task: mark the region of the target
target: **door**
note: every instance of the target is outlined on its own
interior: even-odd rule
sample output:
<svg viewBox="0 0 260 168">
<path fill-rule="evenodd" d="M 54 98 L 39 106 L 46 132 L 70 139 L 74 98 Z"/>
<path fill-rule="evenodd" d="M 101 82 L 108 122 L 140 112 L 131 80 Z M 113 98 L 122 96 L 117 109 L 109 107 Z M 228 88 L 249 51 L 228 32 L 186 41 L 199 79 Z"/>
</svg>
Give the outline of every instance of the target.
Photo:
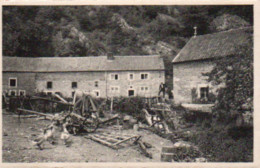
<svg viewBox="0 0 260 168">
<path fill-rule="evenodd" d="M 134 90 L 128 90 L 128 94 L 129 98 L 130 96 L 134 96 Z"/>
</svg>

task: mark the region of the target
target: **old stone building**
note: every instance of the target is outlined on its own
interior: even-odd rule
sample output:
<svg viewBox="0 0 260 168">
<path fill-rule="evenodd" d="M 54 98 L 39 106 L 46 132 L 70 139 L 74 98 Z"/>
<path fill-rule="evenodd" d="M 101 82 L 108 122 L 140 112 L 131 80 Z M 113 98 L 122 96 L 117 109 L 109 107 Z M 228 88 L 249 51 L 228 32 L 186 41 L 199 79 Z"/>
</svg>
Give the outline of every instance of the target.
<svg viewBox="0 0 260 168">
<path fill-rule="evenodd" d="M 240 46 L 248 42 L 248 38 L 252 38 L 253 31 L 251 26 L 246 28 L 243 28 L 230 30 L 216 33 L 197 36 L 193 36 L 173 60 L 173 88 L 174 100 L 177 104 L 182 103 L 194 103 L 194 100 L 203 99 L 207 100 L 210 94 L 215 94 L 217 88 L 206 81 L 207 77 L 202 75 L 203 73 L 210 72 L 214 66 L 214 60 L 225 57 L 233 55 L 237 53 Z"/>
<path fill-rule="evenodd" d="M 72 97 L 76 90 L 83 91 L 98 97 L 140 96 L 151 97 L 158 95 L 160 83 L 165 81 L 164 66 L 163 59 L 159 56 L 114 56 L 109 54 L 108 56 L 90 57 L 40 57 L 36 58 L 14 57 L 3 57 L 3 70 L 2 89 L 10 95 L 19 95 L 24 94 L 31 95 L 37 92 L 44 92 L 48 94 L 59 93 L 66 97 Z"/>
</svg>

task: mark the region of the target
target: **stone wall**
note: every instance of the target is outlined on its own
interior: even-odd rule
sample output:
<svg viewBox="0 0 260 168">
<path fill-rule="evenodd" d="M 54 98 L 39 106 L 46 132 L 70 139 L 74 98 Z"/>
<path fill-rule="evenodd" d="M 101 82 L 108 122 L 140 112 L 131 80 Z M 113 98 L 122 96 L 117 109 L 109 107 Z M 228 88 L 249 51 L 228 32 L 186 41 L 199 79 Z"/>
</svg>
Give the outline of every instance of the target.
<svg viewBox="0 0 260 168">
<path fill-rule="evenodd" d="M 42 91 L 45 92 L 51 92 L 53 93 L 58 92 L 62 93 L 65 97 L 71 97 L 73 91 L 79 90 L 93 94 L 95 96 L 97 96 L 96 92 L 99 92 L 98 97 L 127 96 L 129 90 L 134 90 L 134 96 L 145 96 L 149 97 L 158 95 L 159 87 L 160 83 L 165 81 L 164 71 L 115 71 L 113 72 L 73 72 L 51 73 L 38 73 L 36 76 L 36 87 L 38 92 Z M 47 89 L 47 81 L 52 81 L 53 85 L 52 89 Z M 148 79 L 141 79 L 141 73 L 148 73 Z M 111 74 L 118 74 L 118 80 L 111 79 Z M 72 82 L 77 82 L 77 88 L 72 88 Z M 129 73 L 133 74 L 133 80 L 129 80 Z M 141 86 L 142 88 L 148 87 L 148 90 L 142 89 L 141 90 Z M 98 82 L 98 86 L 94 85 Z M 114 90 L 114 88 L 118 88 L 118 90 Z"/>
<path fill-rule="evenodd" d="M 174 99 L 175 103 L 179 104 L 180 103 L 192 103 L 192 89 L 194 89 L 198 90 L 200 86 L 204 86 L 208 85 L 209 87 L 209 92 L 215 92 L 215 88 L 209 83 L 206 81 L 207 77 L 203 76 L 202 73 L 210 72 L 214 65 L 212 61 L 208 60 L 204 61 L 199 61 L 187 62 L 175 64 L 173 64 L 173 85 Z"/>
<path fill-rule="evenodd" d="M 10 90 L 16 90 L 17 95 L 19 94 L 19 90 L 25 90 L 27 95 L 30 95 L 34 93 L 35 91 L 35 73 L 31 73 L 13 72 L 3 72 L 2 75 L 2 91 L 4 92 L 8 92 L 8 94 Z M 9 78 L 16 78 L 17 80 L 17 87 L 10 87 L 9 84 Z"/>
</svg>

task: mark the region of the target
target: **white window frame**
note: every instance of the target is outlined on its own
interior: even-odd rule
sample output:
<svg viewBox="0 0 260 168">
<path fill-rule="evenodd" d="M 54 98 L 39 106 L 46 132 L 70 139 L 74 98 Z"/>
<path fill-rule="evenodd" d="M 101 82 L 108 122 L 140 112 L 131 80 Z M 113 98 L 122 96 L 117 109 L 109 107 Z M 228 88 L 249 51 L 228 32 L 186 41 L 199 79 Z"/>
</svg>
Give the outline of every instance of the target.
<svg viewBox="0 0 260 168">
<path fill-rule="evenodd" d="M 116 81 L 120 79 L 119 77 L 119 74 L 117 73 L 111 73 L 110 76 L 110 80 L 115 80 Z M 117 75 L 118 77 L 118 79 L 115 79 L 115 75 Z"/>
<path fill-rule="evenodd" d="M 120 87 L 118 86 L 110 86 L 110 89 L 111 93 L 120 93 Z M 113 89 L 112 91 L 112 88 L 117 88 L 117 90 Z"/>
<path fill-rule="evenodd" d="M 134 73 L 128 73 L 128 80 L 132 81 L 136 78 L 134 78 Z M 130 79 L 130 75 L 133 75 L 133 79 Z"/>
<path fill-rule="evenodd" d="M 206 88 L 207 86 L 210 90 L 210 88 L 209 84 L 198 84 L 197 87 L 197 98 L 201 98 L 200 91 L 201 88 Z"/>
<path fill-rule="evenodd" d="M 100 90 L 93 90 L 93 93 L 95 97 L 100 97 Z M 98 96 L 95 94 L 98 93 Z"/>
<path fill-rule="evenodd" d="M 100 82 L 97 80 L 95 80 L 94 83 L 94 87 L 97 88 L 99 87 Z M 96 85 L 97 82 L 97 87 Z"/>
<path fill-rule="evenodd" d="M 22 96 L 26 96 L 26 90 L 19 90 L 19 96 L 21 96 L 21 92 L 24 92 L 24 95 Z"/>
<path fill-rule="evenodd" d="M 140 73 L 140 79 L 142 80 L 148 80 L 150 77 L 150 73 L 144 73 Z M 147 78 L 143 79 L 142 79 L 142 75 L 145 74 L 143 75 L 147 74 Z"/>
<path fill-rule="evenodd" d="M 11 92 L 14 91 L 15 92 L 15 96 L 17 96 L 17 90 L 9 90 L 8 95 L 11 96 Z"/>
<path fill-rule="evenodd" d="M 140 86 L 140 91 L 143 92 L 148 92 L 149 91 L 149 87 L 147 86 Z M 142 89 L 143 87 L 143 91 Z"/>
<path fill-rule="evenodd" d="M 8 84 L 9 88 L 17 88 L 18 84 L 18 82 L 17 77 L 10 77 L 8 82 L 9 82 Z M 10 80 L 12 80 L 15 79 L 16 83 L 15 82 L 16 85 L 15 86 L 11 86 L 10 83 Z"/>
</svg>

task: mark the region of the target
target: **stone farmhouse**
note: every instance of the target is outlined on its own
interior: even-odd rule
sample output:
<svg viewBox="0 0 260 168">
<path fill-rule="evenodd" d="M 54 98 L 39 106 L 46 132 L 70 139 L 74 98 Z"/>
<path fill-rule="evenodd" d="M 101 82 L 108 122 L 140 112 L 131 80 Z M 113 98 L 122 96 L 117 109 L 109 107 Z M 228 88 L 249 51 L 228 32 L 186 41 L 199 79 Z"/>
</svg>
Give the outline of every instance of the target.
<svg viewBox="0 0 260 168">
<path fill-rule="evenodd" d="M 40 57 L 36 58 L 14 57 L 3 57 L 3 67 L 2 90 L 10 95 L 32 95 L 37 92 L 44 92 L 48 94 L 59 93 L 66 97 L 72 97 L 77 89 L 78 90 L 103 98 L 107 97 L 132 96 L 153 97 L 158 95 L 160 83 L 165 81 L 164 64 L 162 57 L 156 55 L 146 56 L 113 56 L 112 54 L 108 54 L 108 56 L 88 57 Z"/>
<path fill-rule="evenodd" d="M 248 38 L 252 38 L 253 32 L 252 26 L 247 28 L 243 28 L 220 32 L 211 34 L 201 35 L 198 36 L 194 35 L 172 61 L 173 65 L 173 90 L 174 100 L 177 104 L 184 103 L 194 103 L 194 100 L 199 99 L 208 99 L 209 94 L 213 94 L 216 93 L 216 87 L 207 82 L 207 77 L 202 75 L 202 73 L 210 72 L 214 65 L 214 60 L 232 55 L 238 52 L 238 47 L 248 42 Z"/>
</svg>

